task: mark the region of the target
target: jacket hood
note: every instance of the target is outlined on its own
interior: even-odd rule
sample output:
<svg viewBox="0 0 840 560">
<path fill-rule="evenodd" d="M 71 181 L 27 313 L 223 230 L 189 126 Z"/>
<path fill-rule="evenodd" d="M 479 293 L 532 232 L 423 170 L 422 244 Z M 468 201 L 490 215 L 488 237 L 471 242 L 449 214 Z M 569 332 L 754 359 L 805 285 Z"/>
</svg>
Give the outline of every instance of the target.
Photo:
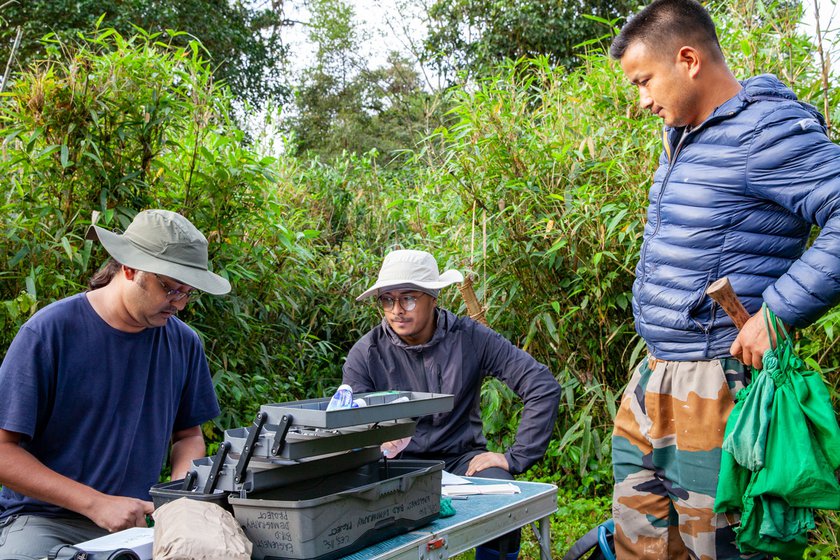
<svg viewBox="0 0 840 560">
<path fill-rule="evenodd" d="M 749 101 L 753 101 L 757 98 L 776 97 L 793 101 L 797 101 L 797 97 L 793 91 L 772 74 L 763 74 L 751 78 L 741 82 L 743 89 L 739 95 Z"/>
<path fill-rule="evenodd" d="M 795 93 L 775 76 L 771 74 L 762 74 L 749 79 L 742 82 L 743 88 L 738 97 L 747 103 L 774 98 L 794 101 L 807 111 L 819 122 L 821 127 L 825 128 L 825 120 L 817 108 L 803 101 L 799 101 Z"/>
<path fill-rule="evenodd" d="M 811 107 L 804 103 L 799 102 L 794 92 L 773 75 L 769 74 L 762 74 L 741 82 L 742 88 L 737 94 L 716 108 L 708 120 L 724 118 L 729 118 L 739 113 L 751 104 L 763 100 L 794 101 L 805 107 Z"/>
</svg>

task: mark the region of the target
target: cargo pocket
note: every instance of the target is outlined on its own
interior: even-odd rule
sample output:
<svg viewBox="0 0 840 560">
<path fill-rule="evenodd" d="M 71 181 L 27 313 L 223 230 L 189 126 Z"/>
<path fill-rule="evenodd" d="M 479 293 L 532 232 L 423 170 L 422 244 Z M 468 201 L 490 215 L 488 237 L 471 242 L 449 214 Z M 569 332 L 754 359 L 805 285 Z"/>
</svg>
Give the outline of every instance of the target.
<svg viewBox="0 0 840 560">
<path fill-rule="evenodd" d="M 0 521 L 0 546 L 4 546 L 10 534 L 21 531 L 25 525 L 25 518 L 20 524 L 15 524 L 15 521 L 20 517 L 17 515 L 12 515 Z"/>
</svg>

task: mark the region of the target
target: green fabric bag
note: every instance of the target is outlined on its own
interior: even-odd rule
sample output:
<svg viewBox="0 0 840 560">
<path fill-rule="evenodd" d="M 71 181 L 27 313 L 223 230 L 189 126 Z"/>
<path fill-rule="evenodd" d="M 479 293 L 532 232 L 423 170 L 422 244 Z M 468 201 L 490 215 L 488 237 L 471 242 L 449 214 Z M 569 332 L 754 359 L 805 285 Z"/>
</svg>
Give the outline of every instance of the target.
<svg viewBox="0 0 840 560">
<path fill-rule="evenodd" d="M 812 371 L 795 354 L 791 340 L 772 312 L 764 306 L 763 313 L 769 329 L 775 330 L 777 345 L 764 354 L 762 371 L 754 371 L 752 383 L 740 392 L 726 425 L 715 506 L 715 512 L 742 511 L 741 526 L 736 530 L 738 547 L 743 553 L 760 552 L 784 558 L 801 558 L 807 544 L 807 531 L 815 528 L 813 509 L 840 509 L 840 486 L 834 472 L 840 465 L 840 431 L 827 388 L 819 374 Z"/>
</svg>

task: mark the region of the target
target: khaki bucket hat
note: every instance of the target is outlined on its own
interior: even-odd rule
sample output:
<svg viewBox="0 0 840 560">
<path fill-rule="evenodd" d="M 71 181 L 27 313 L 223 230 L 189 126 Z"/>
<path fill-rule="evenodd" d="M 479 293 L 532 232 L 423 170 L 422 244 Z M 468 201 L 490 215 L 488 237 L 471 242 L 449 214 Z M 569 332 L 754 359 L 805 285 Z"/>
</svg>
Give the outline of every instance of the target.
<svg viewBox="0 0 840 560">
<path fill-rule="evenodd" d="M 208 270 L 208 243 L 204 235 L 182 215 L 167 210 L 153 209 L 139 212 L 123 234 L 118 234 L 95 225 L 88 232 L 88 239 L 98 239 L 112 258 L 128 267 L 165 276 L 204 292 L 215 295 L 227 294 L 231 288 L 228 280 Z"/>
<path fill-rule="evenodd" d="M 440 275 L 436 259 L 428 252 L 416 250 L 396 250 L 389 253 L 384 259 L 376 283 L 355 299 L 359 301 L 391 288 L 406 286 L 412 286 L 426 290 L 437 290 L 455 283 L 461 282 L 465 279 L 459 271 L 451 269 Z"/>
</svg>

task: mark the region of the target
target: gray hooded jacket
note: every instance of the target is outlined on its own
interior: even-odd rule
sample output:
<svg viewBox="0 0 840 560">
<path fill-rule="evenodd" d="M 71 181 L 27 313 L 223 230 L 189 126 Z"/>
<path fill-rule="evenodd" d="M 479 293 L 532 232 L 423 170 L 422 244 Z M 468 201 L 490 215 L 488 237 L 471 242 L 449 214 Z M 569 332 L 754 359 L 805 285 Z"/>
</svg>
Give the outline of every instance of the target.
<svg viewBox="0 0 840 560">
<path fill-rule="evenodd" d="M 461 318 L 446 310 L 437 309 L 436 330 L 431 340 L 423 345 L 409 346 L 398 337 L 385 320 L 356 343 L 350 351 L 343 369 L 343 382 L 349 384 L 355 392 L 394 390 L 454 394 L 454 407 L 451 412 L 419 418 L 415 434 L 405 452 L 449 458 L 487 447 L 480 415 L 480 391 L 483 379 L 488 376 L 496 377 L 509 386 L 523 401 L 524 407 L 514 443 L 505 453 L 512 474 L 522 473 L 543 457 L 552 433 L 558 411 L 561 389 L 547 367 L 494 331 L 468 318 Z"/>
</svg>

